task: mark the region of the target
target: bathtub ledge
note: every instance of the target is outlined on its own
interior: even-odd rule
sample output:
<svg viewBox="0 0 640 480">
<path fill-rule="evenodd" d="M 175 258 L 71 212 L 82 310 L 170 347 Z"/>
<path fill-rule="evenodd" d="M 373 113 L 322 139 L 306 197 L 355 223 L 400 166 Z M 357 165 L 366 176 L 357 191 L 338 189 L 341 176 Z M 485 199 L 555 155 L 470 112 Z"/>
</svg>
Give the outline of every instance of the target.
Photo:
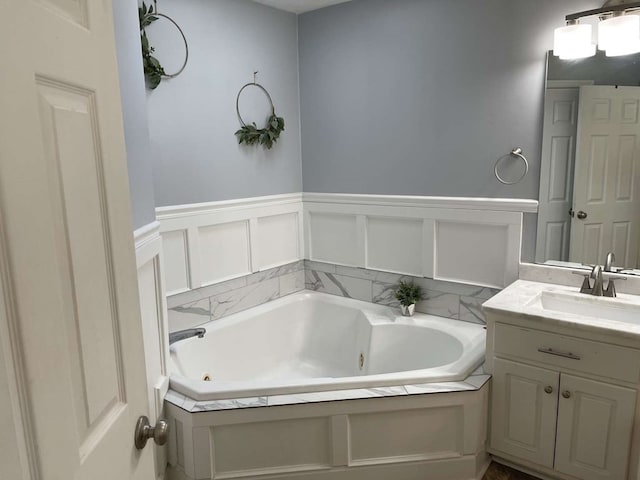
<svg viewBox="0 0 640 480">
<path fill-rule="evenodd" d="M 463 381 L 382 387 L 341 390 L 328 391 L 243 398 L 214 400 L 197 402 L 171 389 L 167 394 L 164 400 L 188 412 L 203 412 L 262 407 L 302 404 L 334 401 L 415 395 L 459 392 L 479 390 L 492 377 L 484 371 L 484 365 L 481 365 Z"/>
</svg>

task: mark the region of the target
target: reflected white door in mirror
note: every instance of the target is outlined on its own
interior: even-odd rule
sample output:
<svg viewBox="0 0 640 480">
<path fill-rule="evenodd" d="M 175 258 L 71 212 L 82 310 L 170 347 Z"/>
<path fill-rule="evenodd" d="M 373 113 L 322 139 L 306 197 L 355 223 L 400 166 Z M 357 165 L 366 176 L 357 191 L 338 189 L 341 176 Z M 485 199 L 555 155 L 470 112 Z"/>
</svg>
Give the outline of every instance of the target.
<svg viewBox="0 0 640 480">
<path fill-rule="evenodd" d="M 594 57 L 577 62 L 565 62 L 549 54 L 543 130 L 539 206 L 535 262 L 562 266 L 568 262 L 574 267 L 602 262 L 607 251 L 614 252 L 620 266 L 626 269 L 637 269 L 640 261 L 640 89 L 638 85 L 637 70 L 640 54 L 612 59 L 600 53 Z"/>
<path fill-rule="evenodd" d="M 603 254 L 609 251 L 614 252 L 622 266 L 637 265 L 638 244 L 640 237 L 640 126 L 639 112 L 640 87 L 584 86 L 580 88 L 580 95 L 574 190 L 574 209 L 576 213 L 572 220 L 572 233 L 569 260 L 585 264 L 598 263 Z"/>
<path fill-rule="evenodd" d="M 587 264 L 598 263 L 606 251 L 613 251 L 623 266 L 637 266 L 640 235 L 640 127 L 639 119 L 640 89 L 636 87 L 583 86 L 578 88 L 550 89 L 547 95 L 543 147 L 547 160 L 541 180 L 541 199 L 536 260 L 542 262 L 551 259 Z M 575 147 L 575 166 L 572 152 Z"/>
</svg>

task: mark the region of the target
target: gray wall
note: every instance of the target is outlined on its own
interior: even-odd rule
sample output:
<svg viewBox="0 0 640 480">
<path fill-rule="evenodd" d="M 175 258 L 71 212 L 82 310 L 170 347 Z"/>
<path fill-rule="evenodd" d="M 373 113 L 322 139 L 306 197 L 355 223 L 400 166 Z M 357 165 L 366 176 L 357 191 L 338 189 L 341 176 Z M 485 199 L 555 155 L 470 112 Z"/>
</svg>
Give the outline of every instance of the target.
<svg viewBox="0 0 640 480">
<path fill-rule="evenodd" d="M 134 229 L 155 221 L 155 208 L 153 187 L 151 153 L 147 121 L 146 98 L 142 65 L 137 6 L 137 0 L 114 0 L 113 9 L 117 59 L 119 74 L 129 178 L 133 223 Z"/>
<path fill-rule="evenodd" d="M 563 24 L 564 14 L 600 6 L 602 1 L 582 0 L 355 0 L 348 3 L 304 14 L 299 17 L 299 41 L 303 175 L 304 191 L 330 192 L 538 198 L 539 174 L 546 51 L 552 47 L 553 29 Z M 493 176 L 493 162 L 516 146 L 521 146 L 531 164 L 530 175 L 517 186 L 502 186 Z M 517 173 L 509 170 L 506 161 L 504 177 Z"/>
<path fill-rule="evenodd" d="M 148 113 L 153 156 L 153 173 L 157 206 L 191 203 L 302 191 L 300 148 L 297 33 L 297 19 L 295 15 L 253 3 L 247 0 L 162 0 L 160 11 L 173 17 L 183 29 L 189 43 L 189 64 L 178 78 L 163 81 L 157 89 L 148 93 Z M 239 127 L 235 109 L 236 96 L 241 86 L 250 81 L 255 70 L 259 71 L 258 81 L 270 91 L 278 115 L 283 116 L 286 122 L 285 131 L 272 150 L 238 145 L 234 133 Z M 148 35 L 160 61 L 172 72 L 181 62 L 184 52 L 178 33 L 162 20 L 148 29 Z M 242 111 L 246 121 L 265 122 L 268 113 L 266 99 L 255 90 L 242 97 Z"/>
</svg>

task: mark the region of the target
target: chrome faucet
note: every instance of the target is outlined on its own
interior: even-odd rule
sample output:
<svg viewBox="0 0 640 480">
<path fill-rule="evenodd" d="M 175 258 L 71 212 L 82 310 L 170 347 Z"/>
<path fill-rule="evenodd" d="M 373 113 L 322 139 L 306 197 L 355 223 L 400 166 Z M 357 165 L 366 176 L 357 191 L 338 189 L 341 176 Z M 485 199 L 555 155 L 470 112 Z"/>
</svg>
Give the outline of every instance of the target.
<svg viewBox="0 0 640 480">
<path fill-rule="evenodd" d="M 601 265 L 595 265 L 590 275 L 591 278 L 595 280 L 592 288 L 591 295 L 598 296 L 603 296 L 603 269 Z"/>
<path fill-rule="evenodd" d="M 615 259 L 615 255 L 610 251 L 607 255 L 604 267 L 600 265 L 595 265 L 589 275 L 585 275 L 583 283 L 579 292 L 596 296 L 616 297 L 616 291 L 613 278 L 616 274 L 612 270 Z M 604 277 L 609 277 L 606 289 L 604 287 Z M 590 279 L 594 279 L 593 286 L 591 284 Z M 616 276 L 616 278 L 621 278 L 621 276 Z"/>
<path fill-rule="evenodd" d="M 169 343 L 170 345 L 176 342 L 190 338 L 194 337 L 203 338 L 207 330 L 203 328 L 194 328 L 192 329 L 187 329 L 173 332 L 169 334 Z"/>
</svg>

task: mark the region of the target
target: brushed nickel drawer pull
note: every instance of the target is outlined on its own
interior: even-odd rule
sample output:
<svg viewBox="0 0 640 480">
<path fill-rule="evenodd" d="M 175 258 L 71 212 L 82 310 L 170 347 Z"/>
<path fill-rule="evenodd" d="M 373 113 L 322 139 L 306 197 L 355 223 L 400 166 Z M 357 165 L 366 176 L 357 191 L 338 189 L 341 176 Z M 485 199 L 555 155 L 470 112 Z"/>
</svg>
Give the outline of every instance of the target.
<svg viewBox="0 0 640 480">
<path fill-rule="evenodd" d="M 579 360 L 582 358 L 581 357 L 570 352 L 564 352 L 555 350 L 551 348 L 538 348 L 538 352 L 552 355 L 559 356 L 564 358 L 568 358 L 574 360 Z"/>
</svg>

